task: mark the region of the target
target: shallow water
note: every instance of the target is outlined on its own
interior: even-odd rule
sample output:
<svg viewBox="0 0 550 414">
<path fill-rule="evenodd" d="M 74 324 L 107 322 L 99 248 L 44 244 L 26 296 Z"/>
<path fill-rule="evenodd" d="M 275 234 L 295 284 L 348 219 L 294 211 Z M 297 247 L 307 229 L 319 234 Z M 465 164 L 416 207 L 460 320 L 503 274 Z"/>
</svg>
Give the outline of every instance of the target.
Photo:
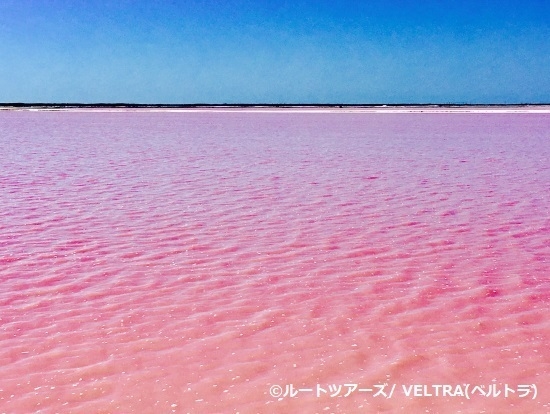
<svg viewBox="0 0 550 414">
<path fill-rule="evenodd" d="M 550 114 L 409 114 L 188 112 L 179 113 L 7 112 L 0 113 L 0 390 L 0 413 L 226 413 L 497 412 L 550 413 L 550 385 Z M 428 386 L 424 396 L 405 395 L 412 384 Z M 435 396 L 433 385 L 452 385 L 453 394 Z M 276 399 L 277 387 L 302 391 Z"/>
</svg>

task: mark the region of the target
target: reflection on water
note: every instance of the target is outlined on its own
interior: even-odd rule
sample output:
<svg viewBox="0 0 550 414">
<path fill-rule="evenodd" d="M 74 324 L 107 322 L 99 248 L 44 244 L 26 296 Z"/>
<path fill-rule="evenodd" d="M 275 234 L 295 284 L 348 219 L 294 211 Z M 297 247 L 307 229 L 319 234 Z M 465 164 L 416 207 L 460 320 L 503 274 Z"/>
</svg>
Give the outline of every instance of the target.
<svg viewBox="0 0 550 414">
<path fill-rule="evenodd" d="M 550 304 L 550 188 L 550 116 L 541 114 L 153 113 L 0 112 L 0 191 L 0 412 L 142 413 L 417 412 L 547 412 L 550 392 L 550 324 L 547 317 Z M 539 396 L 463 396 L 406 396 L 412 384 L 498 387 L 536 384 Z M 275 398 L 269 392 L 277 387 L 314 390 Z M 397 386 L 391 398 L 374 397 L 379 385 Z"/>
</svg>

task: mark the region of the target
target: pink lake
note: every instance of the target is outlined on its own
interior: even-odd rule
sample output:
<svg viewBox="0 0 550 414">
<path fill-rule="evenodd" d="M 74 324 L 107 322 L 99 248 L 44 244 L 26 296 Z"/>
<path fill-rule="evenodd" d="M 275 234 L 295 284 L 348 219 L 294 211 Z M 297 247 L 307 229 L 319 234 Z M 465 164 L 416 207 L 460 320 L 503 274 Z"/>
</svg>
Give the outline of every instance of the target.
<svg viewBox="0 0 550 414">
<path fill-rule="evenodd" d="M 550 413 L 550 114 L 269 112 L 54 112 L 2 111 L 0 121 L 0 413 Z"/>
</svg>

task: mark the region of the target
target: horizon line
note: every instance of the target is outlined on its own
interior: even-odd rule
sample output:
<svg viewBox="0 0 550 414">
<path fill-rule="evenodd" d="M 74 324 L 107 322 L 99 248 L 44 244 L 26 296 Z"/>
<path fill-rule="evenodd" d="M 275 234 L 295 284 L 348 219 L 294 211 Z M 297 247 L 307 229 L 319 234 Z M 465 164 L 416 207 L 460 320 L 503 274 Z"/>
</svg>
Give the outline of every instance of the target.
<svg viewBox="0 0 550 414">
<path fill-rule="evenodd" d="M 90 103 L 68 102 L 0 102 L 0 107 L 19 108 L 31 108 L 35 107 L 56 108 L 157 108 L 263 108 L 382 108 L 386 107 L 393 108 L 421 107 L 444 108 L 485 107 L 510 107 L 549 106 L 550 103 L 437 103 L 326 103 L 180 103 L 176 104 L 160 103 L 138 103 L 116 102 L 100 102 Z"/>
</svg>

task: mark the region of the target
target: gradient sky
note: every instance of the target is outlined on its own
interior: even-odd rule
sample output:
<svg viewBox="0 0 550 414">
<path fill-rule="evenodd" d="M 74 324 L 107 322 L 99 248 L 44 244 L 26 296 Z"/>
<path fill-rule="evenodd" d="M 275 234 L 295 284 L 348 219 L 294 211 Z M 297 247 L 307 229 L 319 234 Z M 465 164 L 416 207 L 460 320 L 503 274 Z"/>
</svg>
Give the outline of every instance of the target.
<svg viewBox="0 0 550 414">
<path fill-rule="evenodd" d="M 0 102 L 85 102 L 189 103 L 550 103 L 550 0 L 526 0 L 520 1 L 495 0 L 459 1 L 430 0 L 414 1 L 373 1 L 183 0 L 96 0 L 0 0 Z"/>
</svg>

